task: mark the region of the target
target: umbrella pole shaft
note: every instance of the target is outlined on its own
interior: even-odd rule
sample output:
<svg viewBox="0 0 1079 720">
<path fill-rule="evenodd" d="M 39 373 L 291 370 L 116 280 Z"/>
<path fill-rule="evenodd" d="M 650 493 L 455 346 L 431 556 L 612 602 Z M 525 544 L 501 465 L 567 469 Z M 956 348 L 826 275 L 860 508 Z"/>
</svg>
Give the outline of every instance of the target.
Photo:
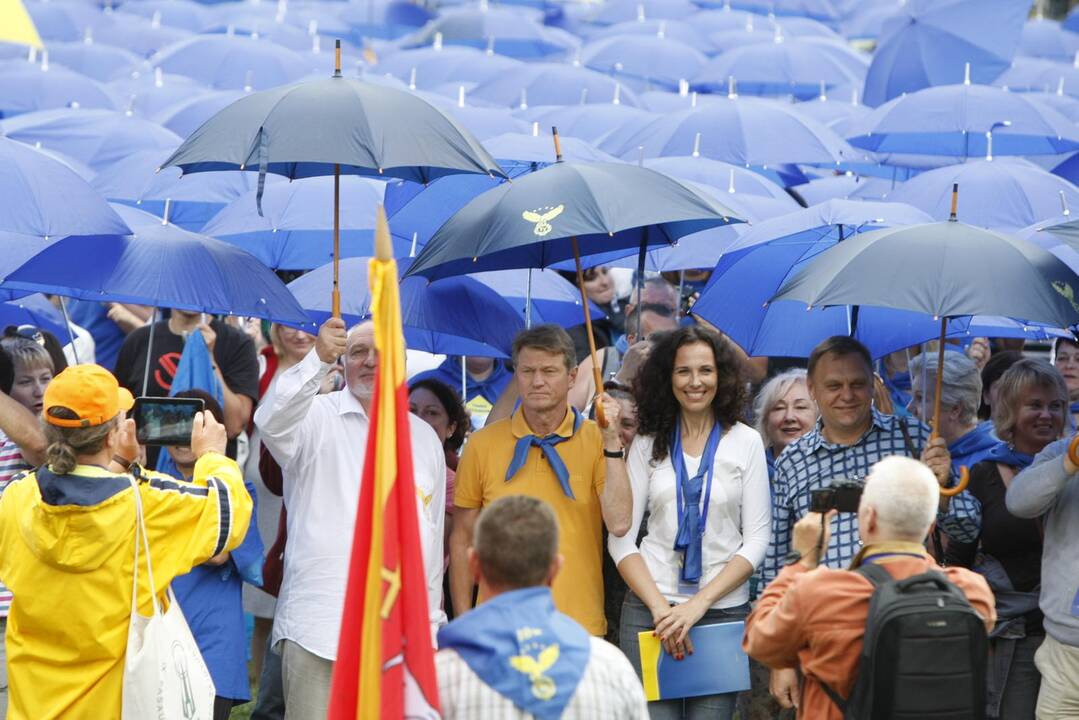
<svg viewBox="0 0 1079 720">
<path fill-rule="evenodd" d="M 149 376 L 153 347 L 153 341 L 156 319 L 157 308 L 154 305 L 149 322 L 149 335 L 147 353 L 144 369 L 144 373 L 141 396 L 146 396 L 148 385 Z"/>
<path fill-rule="evenodd" d="M 76 339 L 69 315 L 65 303 L 64 297 L 58 295 L 61 310 L 67 330 L 72 350 L 73 359 L 76 365 L 80 363 L 76 343 Z"/>
<path fill-rule="evenodd" d="M 341 318 L 340 305 L 339 274 L 340 244 L 340 164 L 334 164 L 334 206 L 333 229 L 333 282 L 331 302 L 332 316 L 336 318 Z"/>
<path fill-rule="evenodd" d="M 584 285 L 583 273 L 577 238 L 571 238 L 576 267 L 577 283 L 581 295 L 587 335 L 593 372 L 593 378 L 595 386 L 595 392 L 597 396 L 603 391 L 603 383 L 599 363 L 598 363 L 590 313 L 590 307 Z M 605 428 L 608 424 L 601 404 L 594 404 L 596 420 L 600 427 Z"/>
<path fill-rule="evenodd" d="M 939 437 L 942 386 L 944 365 L 945 341 L 947 318 L 941 317 L 941 331 L 939 339 L 937 369 L 934 400 L 934 416 L 932 430 L 932 439 Z"/>
</svg>

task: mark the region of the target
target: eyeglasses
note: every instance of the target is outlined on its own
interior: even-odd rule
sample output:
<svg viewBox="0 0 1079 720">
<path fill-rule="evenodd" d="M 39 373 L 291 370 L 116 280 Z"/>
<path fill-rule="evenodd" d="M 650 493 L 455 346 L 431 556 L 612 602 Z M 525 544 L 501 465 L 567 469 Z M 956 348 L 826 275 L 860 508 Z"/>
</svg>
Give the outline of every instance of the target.
<svg viewBox="0 0 1079 720">
<path fill-rule="evenodd" d="M 671 306 L 658 303 L 643 303 L 641 306 L 641 312 L 650 312 L 665 317 L 672 317 L 675 313 L 675 309 Z"/>
</svg>

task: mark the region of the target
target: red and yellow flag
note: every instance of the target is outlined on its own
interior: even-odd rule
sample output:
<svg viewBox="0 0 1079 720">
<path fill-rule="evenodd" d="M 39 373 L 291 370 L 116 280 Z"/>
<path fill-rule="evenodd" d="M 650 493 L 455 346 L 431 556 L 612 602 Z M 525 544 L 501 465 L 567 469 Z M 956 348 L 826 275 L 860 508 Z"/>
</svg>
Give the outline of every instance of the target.
<svg viewBox="0 0 1079 720">
<path fill-rule="evenodd" d="M 369 264 L 370 297 L 379 362 L 371 408 L 368 441 L 356 521 L 337 658 L 332 679 L 329 720 L 437 718 L 438 696 L 413 473 L 404 349 L 397 266 L 393 258 L 385 212 L 380 205 L 376 230 L 376 256 Z"/>
<path fill-rule="evenodd" d="M 10 42 L 43 49 L 43 44 L 31 17 L 26 10 L 21 0 L 0 0 L 0 42 Z"/>
</svg>

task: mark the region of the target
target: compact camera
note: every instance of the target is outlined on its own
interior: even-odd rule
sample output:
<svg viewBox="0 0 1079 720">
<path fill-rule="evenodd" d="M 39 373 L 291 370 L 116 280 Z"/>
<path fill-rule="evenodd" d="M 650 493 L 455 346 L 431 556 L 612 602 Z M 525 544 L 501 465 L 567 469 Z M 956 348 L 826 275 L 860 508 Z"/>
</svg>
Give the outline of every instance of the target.
<svg viewBox="0 0 1079 720">
<path fill-rule="evenodd" d="M 834 481 L 829 487 L 811 491 L 811 501 L 810 508 L 811 512 L 824 513 L 834 509 L 840 512 L 849 512 L 853 513 L 858 511 L 863 486 L 862 482 L 847 480 Z"/>
</svg>

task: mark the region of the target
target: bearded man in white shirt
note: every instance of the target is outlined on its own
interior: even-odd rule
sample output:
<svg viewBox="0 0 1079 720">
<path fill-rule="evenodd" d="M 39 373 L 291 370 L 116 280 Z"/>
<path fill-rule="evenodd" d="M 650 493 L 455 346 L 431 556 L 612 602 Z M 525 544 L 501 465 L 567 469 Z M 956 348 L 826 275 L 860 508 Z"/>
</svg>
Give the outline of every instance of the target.
<svg viewBox="0 0 1079 720">
<path fill-rule="evenodd" d="M 253 416 L 263 442 L 282 468 L 284 500 L 288 515 L 284 570 L 271 642 L 281 657 L 286 720 L 326 717 L 333 664 L 336 656 L 354 525 L 366 452 L 370 408 L 378 363 L 372 323 L 366 321 L 346 333 L 344 321 L 332 317 L 321 326 L 314 349 L 299 363 L 280 375 Z M 437 436 L 425 421 L 410 415 L 413 462 L 432 631 L 446 621 L 441 608 L 443 573 L 443 538 L 446 472 L 444 454 Z M 329 394 L 318 395 L 321 382 L 343 355 L 346 388 Z"/>
</svg>

